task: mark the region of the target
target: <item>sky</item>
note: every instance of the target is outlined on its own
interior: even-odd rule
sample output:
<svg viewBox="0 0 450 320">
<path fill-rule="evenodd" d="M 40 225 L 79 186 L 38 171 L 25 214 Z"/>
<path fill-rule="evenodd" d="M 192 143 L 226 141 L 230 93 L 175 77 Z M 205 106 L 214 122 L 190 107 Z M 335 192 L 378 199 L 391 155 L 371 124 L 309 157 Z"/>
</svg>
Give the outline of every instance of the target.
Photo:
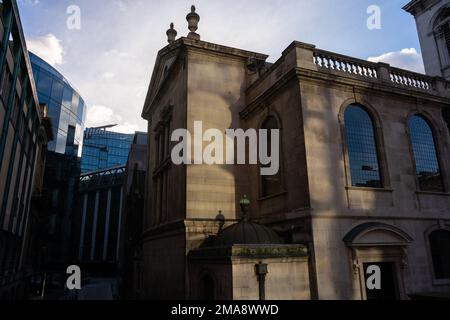
<svg viewBox="0 0 450 320">
<path fill-rule="evenodd" d="M 201 18 L 198 31 L 202 40 L 270 55 L 268 62 L 275 62 L 287 46 L 294 40 L 315 44 L 318 48 L 372 61 L 383 61 L 398 67 L 424 73 L 424 70 L 414 18 L 401 9 L 410 0 L 222 0 L 63 0 L 17 0 L 28 48 L 59 70 L 77 89 L 88 105 L 87 126 L 100 126 L 110 124 L 119 124 L 115 131 L 130 133 L 136 131 L 146 131 L 147 126 L 141 115 L 157 52 L 167 44 L 166 30 L 173 21 L 179 37 L 188 35 L 186 15 L 194 3 Z M 368 13 L 368 8 L 374 5 L 380 8 L 380 29 L 368 29 L 367 22 L 373 12 Z M 68 21 L 74 26 L 73 22 L 80 21 L 79 28 L 68 28 Z M 79 15 L 74 17 L 73 7 L 79 8 Z"/>
</svg>

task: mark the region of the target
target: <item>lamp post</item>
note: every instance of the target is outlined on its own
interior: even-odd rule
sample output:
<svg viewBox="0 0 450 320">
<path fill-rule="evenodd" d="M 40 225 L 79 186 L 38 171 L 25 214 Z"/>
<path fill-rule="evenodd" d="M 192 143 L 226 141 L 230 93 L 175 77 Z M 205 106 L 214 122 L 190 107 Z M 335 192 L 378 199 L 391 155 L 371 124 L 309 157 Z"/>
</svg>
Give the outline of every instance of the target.
<svg viewBox="0 0 450 320">
<path fill-rule="evenodd" d="M 248 211 L 249 206 L 250 208 L 251 203 L 247 196 L 248 195 L 244 195 L 242 199 L 240 201 L 241 213 L 242 211 L 243 219 L 244 221 L 248 221 L 248 215 L 247 217 Z"/>
<path fill-rule="evenodd" d="M 265 283 L 266 277 L 268 273 L 268 265 L 261 262 L 259 264 L 255 265 L 255 272 L 258 278 L 259 288 L 259 297 L 260 301 L 264 301 L 266 299 L 265 294 Z"/>
</svg>

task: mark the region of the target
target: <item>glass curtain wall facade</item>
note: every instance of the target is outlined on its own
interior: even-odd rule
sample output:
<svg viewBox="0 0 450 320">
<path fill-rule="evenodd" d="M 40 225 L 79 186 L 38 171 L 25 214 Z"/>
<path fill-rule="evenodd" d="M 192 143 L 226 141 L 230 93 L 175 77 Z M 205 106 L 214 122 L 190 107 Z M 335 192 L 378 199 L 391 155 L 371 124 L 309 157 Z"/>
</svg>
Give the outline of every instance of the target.
<svg viewBox="0 0 450 320">
<path fill-rule="evenodd" d="M 80 159 L 82 151 L 84 125 L 86 114 L 86 108 L 84 100 L 64 76 L 36 55 L 29 53 L 39 101 L 47 105 L 48 109 L 48 116 L 51 121 L 54 140 L 48 146 L 47 159 L 43 189 L 43 199 L 36 215 L 36 224 L 33 229 L 33 240 L 31 254 L 31 259 L 36 280 L 34 286 L 41 289 L 44 278 L 46 283 L 52 283 L 52 287 L 45 288 L 44 292 L 50 295 L 64 287 L 65 268 L 70 264 L 71 258 L 70 253 L 73 212 L 76 206 L 78 181 L 80 174 Z M 42 289 L 36 293 L 42 293 Z"/>
<path fill-rule="evenodd" d="M 125 134 L 108 131 L 103 128 L 90 128 L 85 130 L 84 138 L 84 142 L 81 165 L 81 172 L 84 173 L 125 165 L 127 162 L 130 149 L 133 142 L 134 136 L 133 134 Z"/>
<path fill-rule="evenodd" d="M 32 75 L 31 65 L 26 46 L 16 1 L 12 0 L 2 0 L 0 4 L 0 300 L 7 299 L 15 299 L 22 296 L 27 277 L 27 272 L 23 266 L 23 250 L 27 235 L 27 230 L 33 181 L 37 163 L 39 163 L 38 155 L 42 147 L 39 137 L 39 130 L 42 124 L 39 104 L 35 86 Z"/>
<path fill-rule="evenodd" d="M 57 153 L 81 157 L 82 153 L 83 135 L 86 113 L 86 106 L 83 99 L 64 76 L 63 76 L 55 69 L 40 58 L 32 53 L 30 53 L 30 57 L 40 103 L 45 103 L 49 109 L 49 116 L 52 122 L 54 139 L 49 145 L 49 150 Z"/>
</svg>

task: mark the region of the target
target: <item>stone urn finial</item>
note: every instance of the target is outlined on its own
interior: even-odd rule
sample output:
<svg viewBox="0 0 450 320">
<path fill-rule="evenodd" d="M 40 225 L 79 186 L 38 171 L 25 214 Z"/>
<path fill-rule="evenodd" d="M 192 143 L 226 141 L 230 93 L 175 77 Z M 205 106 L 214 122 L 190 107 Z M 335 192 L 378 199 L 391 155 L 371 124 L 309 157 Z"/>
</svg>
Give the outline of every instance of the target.
<svg viewBox="0 0 450 320">
<path fill-rule="evenodd" d="M 174 28 L 174 23 L 171 23 L 170 25 L 170 29 L 168 29 L 166 35 L 167 33 L 168 40 L 167 40 L 169 44 L 174 42 L 176 38 L 177 34 L 177 32 Z"/>
<path fill-rule="evenodd" d="M 200 20 L 200 16 L 196 13 L 196 7 L 192 4 L 191 11 L 186 17 L 187 22 L 188 20 L 188 27 L 190 31 L 189 35 L 188 33 L 188 38 L 196 40 L 200 40 L 200 35 L 195 32 L 198 30 L 198 24 Z"/>
</svg>

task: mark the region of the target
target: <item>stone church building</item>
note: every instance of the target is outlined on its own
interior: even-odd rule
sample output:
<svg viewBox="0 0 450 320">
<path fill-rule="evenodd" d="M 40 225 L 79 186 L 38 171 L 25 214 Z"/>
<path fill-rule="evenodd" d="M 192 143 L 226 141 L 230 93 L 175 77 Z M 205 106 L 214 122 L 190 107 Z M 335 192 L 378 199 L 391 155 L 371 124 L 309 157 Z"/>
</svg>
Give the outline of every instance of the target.
<svg viewBox="0 0 450 320">
<path fill-rule="evenodd" d="M 421 295 L 450 293 L 450 118 L 450 83 L 445 80 L 446 68 L 429 63 L 430 76 L 399 69 L 384 63 L 374 63 L 319 49 L 313 45 L 295 41 L 284 50 L 278 61 L 268 64 L 266 55 L 203 41 L 196 32 L 200 18 L 194 7 L 187 17 L 190 31 L 187 37 L 177 38 L 173 24 L 167 33 L 169 44 L 159 51 L 142 116 L 148 120 L 149 152 L 143 239 L 143 299 L 407 299 Z M 204 129 L 280 129 L 281 169 L 275 176 L 261 176 L 259 165 L 175 165 L 171 159 L 171 150 L 177 143 L 171 141 L 171 134 L 180 127 L 194 132 L 194 121 L 202 121 Z M 404 8 L 415 14 L 419 24 L 433 25 L 432 18 L 449 23 L 449 1 L 418 0 Z M 447 49 L 422 41 L 431 56 L 450 57 L 450 36 L 444 38 Z M 370 290 L 366 284 L 374 265 L 381 273 L 381 290 Z"/>
</svg>

